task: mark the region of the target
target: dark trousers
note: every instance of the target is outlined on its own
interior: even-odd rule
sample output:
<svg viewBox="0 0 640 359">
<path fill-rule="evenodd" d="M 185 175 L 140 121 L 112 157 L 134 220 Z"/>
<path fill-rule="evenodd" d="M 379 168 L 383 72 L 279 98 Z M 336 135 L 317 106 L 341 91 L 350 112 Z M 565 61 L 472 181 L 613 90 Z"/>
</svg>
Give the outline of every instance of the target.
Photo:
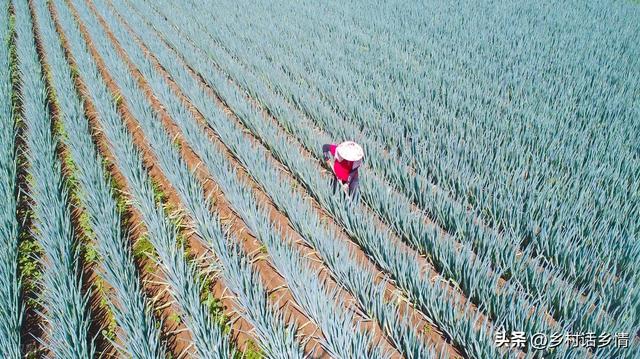
<svg viewBox="0 0 640 359">
<path fill-rule="evenodd" d="M 356 176 L 356 178 L 351 178 L 353 179 L 349 182 L 348 189 L 348 194 L 352 199 L 357 200 L 359 197 L 359 180 Z M 332 179 L 332 185 L 333 193 L 336 194 L 338 190 L 339 192 L 341 185 L 346 182 L 344 182 L 340 180 L 334 175 Z"/>
<path fill-rule="evenodd" d="M 359 198 L 359 180 L 357 170 L 352 176 L 350 183 L 349 181 L 348 193 L 351 198 L 355 199 Z M 332 179 L 332 186 L 334 195 L 338 191 L 340 186 L 343 182 L 334 175 Z M 324 144 L 322 148 L 323 153 L 323 157 L 325 161 L 329 159 L 330 153 L 330 144 Z"/>
</svg>

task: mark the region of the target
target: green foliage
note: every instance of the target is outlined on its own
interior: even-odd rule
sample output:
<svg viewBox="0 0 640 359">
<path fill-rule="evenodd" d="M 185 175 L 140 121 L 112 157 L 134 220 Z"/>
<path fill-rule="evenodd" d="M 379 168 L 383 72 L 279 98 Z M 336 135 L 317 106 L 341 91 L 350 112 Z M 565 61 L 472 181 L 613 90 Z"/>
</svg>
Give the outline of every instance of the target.
<svg viewBox="0 0 640 359">
<path fill-rule="evenodd" d="M 85 243 L 83 247 L 84 247 L 84 259 L 87 264 L 94 264 L 99 262 L 100 258 L 100 256 L 98 252 L 94 246 L 89 243 Z"/>
<path fill-rule="evenodd" d="M 79 77 L 79 73 L 76 65 L 74 64 L 73 63 L 70 67 L 71 78 L 76 79 Z"/>
<path fill-rule="evenodd" d="M 101 330 L 101 335 L 110 341 L 114 341 L 116 339 L 117 327 L 118 329 L 117 323 L 114 318 L 112 314 L 108 314 L 107 323 L 107 325 L 105 329 Z"/>
<path fill-rule="evenodd" d="M 177 138 L 175 138 L 172 143 L 175 150 L 177 151 L 181 151 L 182 147 L 182 145 L 181 141 Z"/>
<path fill-rule="evenodd" d="M 432 331 L 432 329 L 430 325 L 426 325 L 426 323 L 423 328 L 423 332 L 427 335 L 429 335 Z"/>
<path fill-rule="evenodd" d="M 152 180 L 151 182 L 154 195 L 154 201 L 159 204 L 165 204 L 167 201 L 167 197 L 165 193 L 161 188 L 160 184 L 156 181 Z"/>
<path fill-rule="evenodd" d="M 256 344 L 253 340 L 249 340 L 246 344 L 244 350 L 241 352 L 236 353 L 234 359 L 261 359 L 265 358 L 264 352 Z"/>
<path fill-rule="evenodd" d="M 127 209 L 129 208 L 126 197 L 122 194 L 121 189 L 117 182 L 115 178 L 112 174 L 107 172 L 105 176 L 111 190 L 112 190 L 112 194 L 116 201 L 117 210 L 119 214 L 123 217 L 122 220 L 124 224 L 128 223 L 128 218 L 122 215 L 126 213 Z M 102 168 L 109 168 L 110 162 L 106 158 L 102 158 Z"/>
<path fill-rule="evenodd" d="M 123 100 L 122 95 L 118 93 L 113 96 L 113 101 L 117 107 L 119 107 L 123 104 Z"/>
<path fill-rule="evenodd" d="M 381 249 L 373 242 L 388 243 L 385 233 L 365 239 L 370 215 L 356 210 L 342 216 L 342 207 L 323 192 L 326 183 L 314 180 L 315 166 L 299 165 L 286 155 L 297 151 L 280 144 L 291 142 L 269 130 L 242 100 L 244 94 L 225 89 L 227 75 L 276 114 L 276 119 L 314 155 L 325 141 L 355 137 L 368 147 L 366 176 L 361 183 L 365 204 L 384 220 L 397 235 L 435 263 L 436 268 L 453 281 L 496 322 L 505 321 L 514 328 L 525 325 L 530 297 L 541 298 L 537 306 L 552 313 L 565 324 L 576 323 L 586 330 L 600 321 L 603 329 L 633 327 L 639 316 L 627 315 L 624 323 L 590 314 L 590 308 L 576 299 L 586 284 L 594 290 L 589 295 L 602 309 L 614 312 L 624 299 L 627 314 L 638 308 L 638 295 L 627 296 L 624 288 L 637 288 L 637 271 L 632 270 L 638 245 L 627 243 L 628 233 L 638 233 L 638 226 L 629 222 L 631 208 L 628 184 L 637 182 L 637 146 L 631 145 L 629 133 L 637 133 L 637 77 L 624 75 L 629 71 L 638 74 L 637 12 L 620 2 L 589 6 L 579 2 L 565 3 L 513 1 L 514 6 L 499 10 L 498 17 L 469 22 L 475 10 L 484 9 L 481 2 L 469 2 L 458 12 L 445 3 L 419 3 L 448 20 L 434 22 L 411 16 L 422 12 L 390 7 L 402 22 L 377 22 L 379 9 L 359 2 L 352 7 L 337 7 L 368 27 L 363 33 L 346 21 L 341 32 L 351 34 L 341 46 L 307 34 L 317 31 L 332 37 L 313 17 L 293 16 L 274 32 L 273 24 L 262 22 L 264 32 L 255 32 L 255 24 L 267 18 L 260 11 L 240 13 L 233 7 L 224 7 L 218 12 L 177 12 L 167 13 L 168 6 L 159 5 L 161 16 L 150 15 L 152 11 L 140 11 L 171 43 L 182 60 L 194 67 L 220 95 L 250 130 L 267 144 L 330 212 L 342 222 L 351 236 L 361 238 L 375 253 Z M 624 231 L 613 230 L 610 222 L 593 217 L 591 197 L 602 181 L 583 180 L 590 177 L 611 179 L 610 190 L 597 191 L 603 200 L 599 208 L 610 213 Z M 399 43 L 406 51 L 398 58 L 397 47 L 370 42 L 369 30 Z M 353 51 L 361 42 L 387 60 L 372 62 Z M 284 16 L 306 11 L 309 4 L 260 10 Z M 497 295 L 491 281 L 501 279 L 502 269 L 513 289 Z M 621 263 L 614 270 L 634 279 L 616 284 L 608 279 L 612 261 Z M 246 166 L 249 150 L 236 145 L 242 141 L 232 138 L 226 141 Z M 532 228 L 542 228 L 523 256 L 519 245 Z M 509 48 L 515 43 L 542 49 L 524 57 Z M 306 25 L 310 31 L 291 41 L 282 41 L 283 34 Z M 618 134 L 605 141 L 600 128 L 610 126 L 605 118 L 613 120 Z M 581 12 L 589 13 L 597 32 L 583 31 Z M 226 128 L 212 116 L 205 116 L 220 134 Z M 577 31 L 558 31 L 555 27 L 568 21 Z M 595 14 L 604 14 L 613 21 L 601 27 Z M 481 40 L 465 30 L 469 25 L 485 35 Z M 589 141 L 600 143 L 601 149 L 579 148 Z M 216 18 L 229 26 L 223 30 L 205 17 Z M 527 326 L 546 328 L 547 322 L 531 320 Z M 419 42 L 422 32 L 433 35 L 432 42 Z M 567 172 L 573 166 L 572 182 L 555 172 Z M 616 148 L 625 158 L 615 158 L 606 143 Z M 438 226 L 425 226 L 423 213 L 436 222 Z M 617 65 L 603 67 L 597 59 L 609 59 Z M 532 16 L 550 27 L 531 26 Z M 384 264 L 392 262 L 385 252 L 378 260 Z M 411 164 L 415 173 L 409 174 L 400 164 Z M 579 226 L 589 230 L 567 238 Z M 446 242 L 464 244 L 462 253 Z M 494 27 L 517 30 L 518 36 L 510 31 L 495 32 Z M 620 111 L 607 111 L 594 103 L 601 103 Z M 602 237 L 595 241 L 582 239 L 585 234 Z M 430 180 L 439 186 L 437 194 L 432 194 Z M 330 60 L 317 56 L 319 46 Z M 570 46 L 575 40 L 591 48 Z M 393 161 L 380 155 L 385 151 L 392 153 Z M 587 140 L 583 134 L 586 127 L 593 131 Z M 559 73 L 572 81 L 556 81 Z M 556 177 L 552 184 L 543 185 L 546 178 Z M 491 228 L 477 224 L 480 216 Z M 573 159 L 578 153 L 584 156 L 582 163 Z M 441 27 L 455 37 L 442 36 Z M 482 279 L 494 269 L 490 282 Z M 623 147 L 612 138 L 624 138 Z M 615 197 L 617 203 L 610 206 L 608 198 Z M 573 144 L 557 131 L 565 131 Z M 166 61 L 165 68 L 180 61 Z M 493 54 L 487 62 L 481 54 Z M 266 53 L 264 40 L 272 45 Z M 213 63 L 224 69 L 218 74 Z M 258 177 L 264 166 L 253 171 Z M 467 202 L 464 192 L 474 195 Z M 566 198 L 575 204 L 560 203 Z M 516 16 L 524 21 L 508 21 Z M 444 228 L 446 236 L 437 235 Z"/>
<path fill-rule="evenodd" d="M 181 323 L 181 319 L 179 314 L 174 312 L 172 312 L 167 318 L 167 320 L 174 323 L 179 325 Z"/>
<path fill-rule="evenodd" d="M 0 3 L 0 199 L 0 284 L 0 356 L 16 358 L 21 355 L 22 340 L 21 329 L 24 319 L 24 297 L 33 293 L 25 293 L 22 286 L 19 266 L 21 231 L 19 212 L 30 213 L 26 211 L 21 211 L 18 195 L 20 185 L 18 181 L 20 169 L 24 167 L 24 159 L 17 153 L 18 137 L 16 132 L 19 128 L 18 120 L 14 111 L 17 99 L 13 79 L 15 68 L 14 23 L 10 17 L 9 1 L 3 0 Z"/>
<path fill-rule="evenodd" d="M 225 327 L 227 333 L 230 329 L 228 319 L 225 315 L 223 309 L 224 309 L 220 301 L 215 297 L 211 291 L 211 280 L 206 280 L 203 285 L 203 288 L 201 294 L 201 300 L 209 312 L 216 322 Z"/>
<path fill-rule="evenodd" d="M 36 289 L 37 282 L 42 275 L 39 264 L 38 259 L 42 254 L 42 249 L 36 240 L 30 237 L 23 237 L 20 243 L 19 250 L 18 265 L 22 279 L 23 288 L 28 292 L 34 292 Z"/>
<path fill-rule="evenodd" d="M 147 233 L 138 238 L 135 242 L 133 246 L 133 253 L 134 257 L 138 259 L 147 258 L 156 258 L 157 256 L 155 249 L 153 245 L 149 239 Z"/>
</svg>

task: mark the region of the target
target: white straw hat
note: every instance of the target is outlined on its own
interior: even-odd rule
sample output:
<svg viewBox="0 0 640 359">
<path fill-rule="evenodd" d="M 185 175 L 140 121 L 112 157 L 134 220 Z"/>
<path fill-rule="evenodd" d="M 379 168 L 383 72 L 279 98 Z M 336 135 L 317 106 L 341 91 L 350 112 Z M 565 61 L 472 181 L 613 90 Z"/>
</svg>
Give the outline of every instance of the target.
<svg viewBox="0 0 640 359">
<path fill-rule="evenodd" d="M 337 146 L 336 151 L 339 157 L 348 161 L 357 161 L 361 160 L 364 156 L 364 152 L 360 145 L 355 142 L 351 141 L 346 141 L 341 143 Z"/>
</svg>

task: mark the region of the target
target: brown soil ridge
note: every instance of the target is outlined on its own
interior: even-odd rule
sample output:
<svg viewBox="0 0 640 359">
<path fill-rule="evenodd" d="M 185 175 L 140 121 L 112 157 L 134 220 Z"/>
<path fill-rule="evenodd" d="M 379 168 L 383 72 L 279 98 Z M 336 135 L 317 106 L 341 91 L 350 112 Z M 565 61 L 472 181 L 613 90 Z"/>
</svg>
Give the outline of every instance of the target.
<svg viewBox="0 0 640 359">
<path fill-rule="evenodd" d="M 221 141 L 217 135 L 208 126 L 199 112 L 182 93 L 146 47 L 143 49 L 156 65 L 157 69 L 162 73 L 165 78 L 170 84 L 173 90 L 189 108 L 201 127 L 206 131 L 208 136 L 221 151 L 229 158 L 232 165 L 237 172 L 239 177 L 246 182 L 251 183 L 254 193 L 259 199 L 260 203 L 267 206 L 271 214 L 272 219 L 277 218 L 278 223 L 283 224 L 287 232 L 292 233 L 298 246 L 305 256 L 309 256 L 313 258 L 316 266 L 321 269 L 321 274 L 329 276 L 324 272 L 328 271 L 324 265 L 320 265 L 321 259 L 314 253 L 312 249 L 305 245 L 303 241 L 290 225 L 286 216 L 277 210 L 274 204 L 260 187 L 246 172 L 246 170 L 233 159 L 234 157 Z M 413 313 L 412 318 L 415 325 L 423 328 L 428 327 L 433 330 L 425 330 L 425 332 L 430 332 L 427 339 L 429 342 L 438 343 L 438 346 L 446 344 L 441 336 L 437 334 L 438 330 L 426 321 L 421 313 L 417 315 Z M 359 254 L 357 258 L 360 263 L 366 266 L 368 265 L 370 270 L 376 270 L 379 279 L 385 275 L 375 269 L 358 247 L 353 242 L 347 241 L 352 250 Z M 220 100 L 216 94 L 211 94 L 227 115 L 231 117 L 235 117 L 234 113 L 224 104 Z M 393 286 L 389 285 L 389 289 L 387 293 L 386 300 L 396 296 L 394 291 L 398 291 Z M 401 313 L 408 311 L 415 312 L 415 310 L 404 302 L 401 308 Z M 284 166 L 278 162 L 273 163 L 283 172 L 290 176 Z M 323 212 L 320 217 L 329 221 L 333 222 L 333 220 Z M 354 303 L 355 301 L 349 293 L 344 293 L 345 297 L 349 297 L 348 302 Z M 333 223 L 337 232 L 344 236 L 344 234 L 340 227 Z M 461 355 L 449 346 L 448 351 L 454 355 Z M 316 203 L 312 203 L 315 210 L 323 211 Z M 248 138 L 252 143 L 257 144 L 254 138 Z M 337 286 L 337 284 L 331 279 L 331 286 Z M 290 178 L 291 183 L 295 182 Z"/>
</svg>

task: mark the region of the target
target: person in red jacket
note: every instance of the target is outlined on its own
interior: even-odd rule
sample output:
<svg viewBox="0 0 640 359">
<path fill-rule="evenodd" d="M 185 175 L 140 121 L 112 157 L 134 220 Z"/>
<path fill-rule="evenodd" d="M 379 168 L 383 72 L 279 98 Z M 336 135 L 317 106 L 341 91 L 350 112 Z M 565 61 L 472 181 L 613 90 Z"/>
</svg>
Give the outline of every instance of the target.
<svg viewBox="0 0 640 359">
<path fill-rule="evenodd" d="M 358 197 L 359 177 L 358 170 L 361 166 L 364 155 L 363 149 L 356 143 L 352 141 L 345 141 L 338 145 L 334 144 L 324 144 L 322 148 L 323 152 L 323 157 L 328 166 L 333 169 L 334 175 L 332 182 L 334 194 L 338 187 L 338 180 L 347 194 L 354 199 Z M 334 158 L 333 166 L 331 166 L 330 155 Z"/>
</svg>

